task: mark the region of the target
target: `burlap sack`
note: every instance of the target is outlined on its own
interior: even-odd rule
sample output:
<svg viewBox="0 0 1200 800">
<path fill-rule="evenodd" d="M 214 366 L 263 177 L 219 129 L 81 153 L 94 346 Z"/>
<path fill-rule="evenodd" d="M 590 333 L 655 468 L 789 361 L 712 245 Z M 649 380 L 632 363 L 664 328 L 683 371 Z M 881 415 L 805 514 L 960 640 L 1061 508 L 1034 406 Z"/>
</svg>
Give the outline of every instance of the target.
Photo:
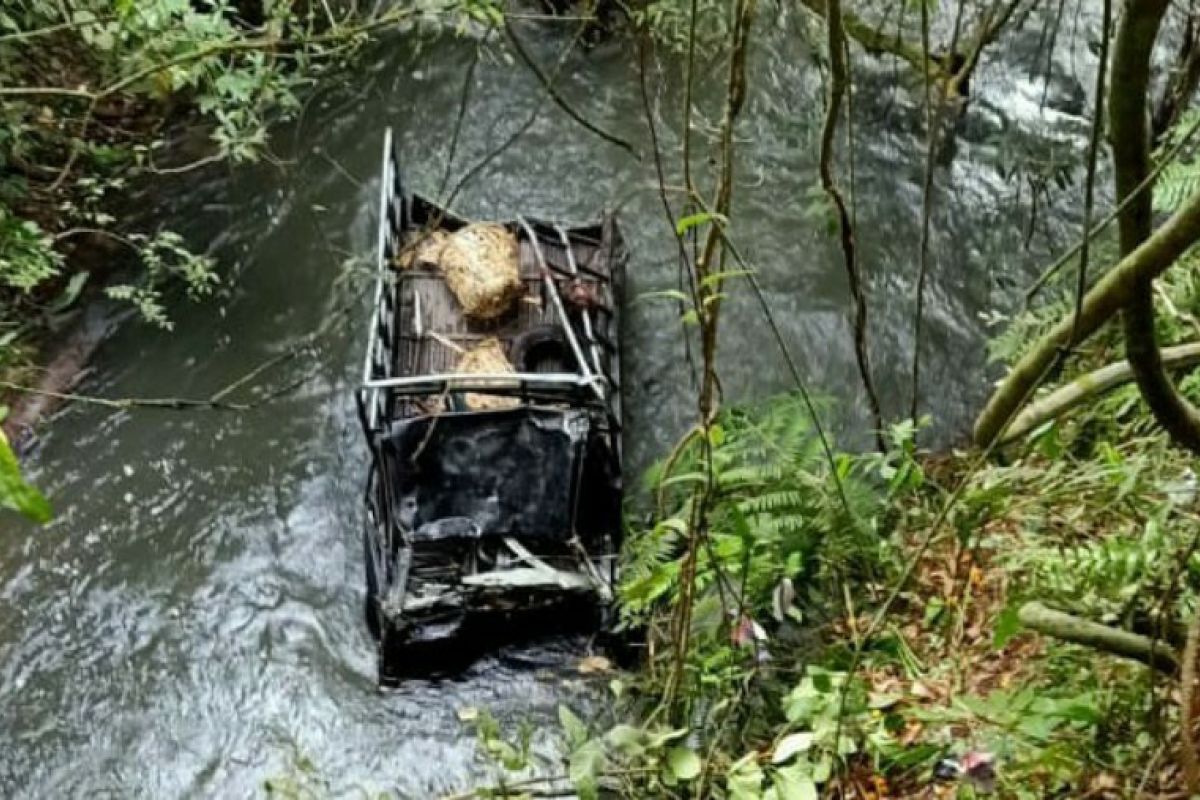
<svg viewBox="0 0 1200 800">
<path fill-rule="evenodd" d="M 501 316 L 511 308 L 515 299 L 523 293 L 519 273 L 519 250 L 516 236 L 502 226 L 494 223 L 473 223 L 448 236 L 441 251 L 439 264 L 447 284 L 468 317 L 479 320 L 490 320 Z"/>
<path fill-rule="evenodd" d="M 407 270 L 415 266 L 436 267 L 440 265 L 443 249 L 449 236 L 446 232 L 439 230 L 428 231 L 424 230 L 414 233 L 404 245 L 394 261 L 394 266 L 401 270 Z"/>
<path fill-rule="evenodd" d="M 460 356 L 454 370 L 459 374 L 486 374 L 513 373 L 514 369 L 505 355 L 502 345 L 497 338 L 491 337 L 484 340 Z M 472 410 L 486 410 L 512 408 L 520 404 L 519 398 L 477 393 L 467 393 L 465 399 L 467 407 Z"/>
</svg>

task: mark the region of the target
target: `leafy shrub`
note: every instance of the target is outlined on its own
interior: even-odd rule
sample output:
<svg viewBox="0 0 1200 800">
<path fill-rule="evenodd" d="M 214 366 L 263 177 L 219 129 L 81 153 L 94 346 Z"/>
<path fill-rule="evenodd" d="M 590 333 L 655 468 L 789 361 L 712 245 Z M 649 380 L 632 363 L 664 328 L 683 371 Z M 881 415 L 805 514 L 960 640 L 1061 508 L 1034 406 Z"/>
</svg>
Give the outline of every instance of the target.
<svg viewBox="0 0 1200 800">
<path fill-rule="evenodd" d="M 0 285 L 26 293 L 60 274 L 62 263 L 62 256 L 53 249 L 53 241 L 36 223 L 16 216 L 0 204 Z"/>
</svg>

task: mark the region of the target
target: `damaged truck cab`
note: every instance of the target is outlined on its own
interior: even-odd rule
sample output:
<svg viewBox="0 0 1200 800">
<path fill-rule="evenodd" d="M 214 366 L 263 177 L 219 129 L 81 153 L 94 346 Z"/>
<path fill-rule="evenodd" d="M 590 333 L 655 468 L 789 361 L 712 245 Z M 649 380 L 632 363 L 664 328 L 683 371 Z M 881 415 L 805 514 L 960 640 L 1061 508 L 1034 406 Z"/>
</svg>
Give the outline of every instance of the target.
<svg viewBox="0 0 1200 800">
<path fill-rule="evenodd" d="M 429 201 L 405 194 L 388 130 L 385 141 L 381 186 L 375 299 L 368 330 L 363 379 L 355 397 L 370 452 L 363 537 L 367 588 L 366 617 L 379 644 L 379 681 L 389 686 L 410 675 L 432 675 L 458 669 L 489 647 L 538 633 L 592 626 L 606 617 L 612 602 L 621 529 L 621 428 L 618 329 L 626 251 L 612 216 L 584 228 L 519 218 L 507 223 L 470 223 Z"/>
</svg>

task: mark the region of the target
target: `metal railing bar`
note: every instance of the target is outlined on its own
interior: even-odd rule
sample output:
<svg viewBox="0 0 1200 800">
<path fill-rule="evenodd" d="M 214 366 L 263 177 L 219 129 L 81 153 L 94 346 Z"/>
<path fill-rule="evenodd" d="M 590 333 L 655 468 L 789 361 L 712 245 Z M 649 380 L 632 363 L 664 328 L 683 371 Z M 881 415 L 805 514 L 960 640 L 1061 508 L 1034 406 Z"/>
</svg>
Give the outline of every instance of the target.
<svg viewBox="0 0 1200 800">
<path fill-rule="evenodd" d="M 589 311 L 583 308 L 581 314 L 585 334 L 587 338 L 596 373 L 604 373 L 605 371 L 601 363 Z M 579 271 L 568 235 L 561 225 L 555 223 L 554 227 L 559 235 L 565 249 L 568 265 L 572 275 L 577 276 Z"/>
<path fill-rule="evenodd" d="M 536 234 L 524 217 L 518 216 L 517 220 L 529 237 L 537 261 L 542 270 L 543 283 L 551 299 L 559 320 L 584 377 L 591 379 L 594 375 L 589 368 L 572 326 L 563 306 L 553 279 L 547 266 Z M 590 381 L 591 387 L 601 401 L 605 399 L 602 388 L 596 381 Z"/>
</svg>

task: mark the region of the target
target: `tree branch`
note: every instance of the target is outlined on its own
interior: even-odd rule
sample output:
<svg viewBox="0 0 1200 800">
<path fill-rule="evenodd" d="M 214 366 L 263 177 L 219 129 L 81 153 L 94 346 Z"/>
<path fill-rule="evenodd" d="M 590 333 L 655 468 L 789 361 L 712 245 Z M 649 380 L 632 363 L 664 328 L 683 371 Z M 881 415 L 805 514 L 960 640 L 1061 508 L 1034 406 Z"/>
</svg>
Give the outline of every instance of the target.
<svg viewBox="0 0 1200 800">
<path fill-rule="evenodd" d="M 1074 313 L 1055 324 L 1011 370 L 994 392 L 975 423 L 974 438 L 977 444 L 985 446 L 997 437 L 1010 418 L 1024 403 L 1027 396 L 1063 348 L 1068 349 L 1085 340 L 1125 306 L 1137 282 L 1151 279 L 1165 271 L 1193 244 L 1200 239 L 1200 193 L 1191 198 L 1138 248 L 1126 256 L 1092 287 L 1084 298 L 1077 324 Z"/>
<path fill-rule="evenodd" d="M 1127 3 L 1114 47 L 1110 118 L 1117 197 L 1123 199 L 1132 193 L 1149 172 L 1149 133 L 1147 117 L 1147 100 L 1151 52 L 1168 5 L 1168 0 L 1141 0 Z M 1134 283 L 1123 317 L 1123 331 L 1127 356 L 1141 394 L 1154 416 L 1174 442 L 1200 454 L 1200 413 L 1177 390 L 1164 369 L 1156 338 L 1152 277 L 1147 277 Z M 1118 218 L 1121 253 L 1128 254 L 1149 236 L 1152 226 L 1152 191 L 1140 195 Z"/>
<path fill-rule="evenodd" d="M 1080 376 L 1042 398 L 1030 404 L 1015 417 L 1002 436 L 1001 443 L 1014 441 L 1050 420 L 1054 419 L 1085 402 L 1133 380 L 1132 368 L 1125 359 Z M 1191 343 L 1163 349 L 1162 353 L 1164 366 L 1174 370 L 1182 370 L 1200 364 L 1200 343 Z"/>
<path fill-rule="evenodd" d="M 1020 621 L 1025 627 L 1060 640 L 1089 647 L 1122 657 L 1138 661 L 1173 676 L 1178 670 L 1178 658 L 1173 646 L 1160 640 L 1090 621 L 1074 615 L 1048 608 L 1039 602 L 1029 602 L 1022 606 L 1018 613 Z"/>
<path fill-rule="evenodd" d="M 904 40 L 899 34 L 889 35 L 853 13 L 840 8 L 840 0 L 837 4 L 841 12 L 842 26 L 844 34 L 855 40 L 868 53 L 874 55 L 887 54 L 903 60 L 919 72 L 926 72 L 935 80 L 946 81 L 952 74 L 934 59 L 925 57 L 920 46 Z M 831 0 L 802 0 L 802 4 L 811 12 L 823 18 L 827 18 Z"/>
</svg>

